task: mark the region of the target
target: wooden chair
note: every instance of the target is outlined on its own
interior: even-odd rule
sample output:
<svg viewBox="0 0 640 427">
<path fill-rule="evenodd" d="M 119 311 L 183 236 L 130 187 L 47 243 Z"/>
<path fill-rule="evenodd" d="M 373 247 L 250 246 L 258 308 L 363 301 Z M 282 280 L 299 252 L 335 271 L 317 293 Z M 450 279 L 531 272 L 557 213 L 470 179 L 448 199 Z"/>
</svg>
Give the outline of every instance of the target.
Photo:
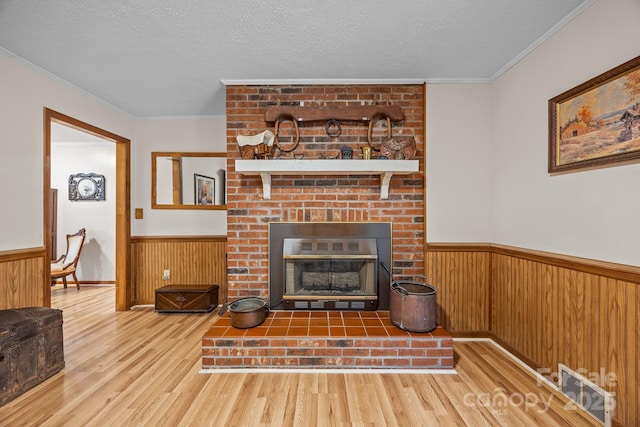
<svg viewBox="0 0 640 427">
<path fill-rule="evenodd" d="M 76 270 L 86 235 L 86 230 L 83 228 L 76 233 L 67 235 L 67 248 L 66 253 L 56 260 L 51 262 L 51 286 L 55 285 L 58 279 L 62 279 L 65 288 L 67 288 L 67 276 L 72 275 L 76 283 L 78 291 L 80 288 L 79 281 L 76 275 Z"/>
</svg>

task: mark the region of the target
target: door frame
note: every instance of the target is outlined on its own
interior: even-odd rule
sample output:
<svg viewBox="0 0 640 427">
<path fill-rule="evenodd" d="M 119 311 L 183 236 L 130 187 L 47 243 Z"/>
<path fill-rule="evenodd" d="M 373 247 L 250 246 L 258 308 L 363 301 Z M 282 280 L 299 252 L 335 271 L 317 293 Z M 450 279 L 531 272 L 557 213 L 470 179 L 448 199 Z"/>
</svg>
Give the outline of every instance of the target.
<svg viewBox="0 0 640 427">
<path fill-rule="evenodd" d="M 116 225 L 115 236 L 116 258 L 115 262 L 116 284 L 116 298 L 115 307 L 116 311 L 125 311 L 131 308 L 133 302 L 131 284 L 130 241 L 131 237 L 130 216 L 130 140 L 48 108 L 44 108 L 44 145 L 43 202 L 44 243 L 47 260 L 50 260 L 49 246 L 50 232 L 47 217 L 49 210 L 49 191 L 51 183 L 51 124 L 58 123 L 112 142 L 116 144 Z M 51 306 L 50 269 L 45 268 L 45 280 L 43 286 L 43 298 L 45 306 Z"/>
</svg>

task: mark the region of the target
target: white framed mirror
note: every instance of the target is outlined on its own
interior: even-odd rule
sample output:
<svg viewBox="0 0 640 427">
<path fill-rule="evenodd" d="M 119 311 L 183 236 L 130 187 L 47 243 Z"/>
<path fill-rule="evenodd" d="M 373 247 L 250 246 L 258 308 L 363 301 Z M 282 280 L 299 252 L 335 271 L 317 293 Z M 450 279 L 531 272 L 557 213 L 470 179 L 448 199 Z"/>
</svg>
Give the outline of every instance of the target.
<svg viewBox="0 0 640 427">
<path fill-rule="evenodd" d="M 221 210 L 226 209 L 226 153 L 190 152 L 152 152 L 152 209 L 198 209 Z"/>
</svg>

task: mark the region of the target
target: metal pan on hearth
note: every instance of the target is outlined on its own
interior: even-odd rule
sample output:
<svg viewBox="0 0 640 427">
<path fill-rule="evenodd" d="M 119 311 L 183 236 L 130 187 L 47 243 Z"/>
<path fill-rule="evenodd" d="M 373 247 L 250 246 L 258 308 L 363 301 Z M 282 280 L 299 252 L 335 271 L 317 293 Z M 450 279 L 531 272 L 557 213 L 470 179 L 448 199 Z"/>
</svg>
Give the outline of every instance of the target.
<svg viewBox="0 0 640 427">
<path fill-rule="evenodd" d="M 268 302 L 258 297 L 246 297 L 233 301 L 229 306 L 231 325 L 236 328 L 245 329 L 258 326 L 263 323 L 269 312 Z"/>
</svg>

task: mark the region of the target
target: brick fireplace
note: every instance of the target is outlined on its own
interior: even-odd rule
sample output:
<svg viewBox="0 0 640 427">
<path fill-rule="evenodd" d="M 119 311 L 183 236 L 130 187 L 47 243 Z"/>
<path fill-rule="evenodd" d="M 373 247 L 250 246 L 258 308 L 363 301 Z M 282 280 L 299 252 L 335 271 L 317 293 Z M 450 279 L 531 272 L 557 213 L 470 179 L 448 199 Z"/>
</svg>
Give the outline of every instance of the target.
<svg viewBox="0 0 640 427">
<path fill-rule="evenodd" d="M 228 85 L 226 94 L 227 112 L 227 150 L 228 300 L 249 295 L 269 298 L 269 222 L 319 222 L 392 223 L 392 261 L 394 273 L 402 275 L 424 274 L 424 225 L 425 203 L 424 182 L 425 86 L 421 84 L 362 85 Z M 254 135 L 267 130 L 274 131 L 274 123 L 265 121 L 266 108 L 277 105 L 338 107 L 352 105 L 394 105 L 402 108 L 403 120 L 391 122 L 391 135 L 414 136 L 417 148 L 418 172 L 405 175 L 394 175 L 389 182 L 389 196 L 385 201 L 380 198 L 380 177 L 373 175 L 339 175 L 305 174 L 302 169 L 299 175 L 272 175 L 270 200 L 264 199 L 264 188 L 260 176 L 243 175 L 236 172 L 235 161 L 242 158 L 236 140 L 238 135 Z M 329 136 L 324 122 L 300 122 L 299 127 L 300 145 L 285 157 L 293 160 L 293 154 L 305 160 L 336 156 L 344 146 L 352 147 L 355 159 L 360 152 L 360 148 L 367 145 L 368 122 L 359 120 L 339 121 L 341 129 L 340 136 Z M 387 122 L 380 120 L 375 122 L 371 133 L 374 147 L 388 133 Z M 279 132 L 283 141 L 294 132 L 290 123 L 282 122 Z"/>
<path fill-rule="evenodd" d="M 350 288 L 355 281 L 373 277 L 387 289 L 389 285 L 388 275 L 377 272 L 367 260 L 370 253 L 361 249 L 369 244 L 386 257 L 396 275 L 414 276 L 424 274 L 424 233 L 425 197 L 424 172 L 425 84 L 370 85 L 227 85 L 227 207 L 228 301 L 245 296 L 258 296 L 270 301 L 270 280 L 284 281 L 285 276 L 300 277 L 295 266 L 278 267 L 276 277 L 270 276 L 270 225 L 290 224 L 332 229 L 323 241 L 295 241 L 292 246 L 309 244 L 308 253 L 325 253 L 323 245 L 358 246 L 358 261 L 330 268 L 330 292 L 336 287 Z M 248 329 L 231 328 L 228 312 L 218 320 L 203 337 L 202 369 L 257 367 L 324 367 L 449 369 L 453 367 L 452 337 L 440 327 L 428 333 L 413 333 L 396 328 L 389 319 L 388 293 L 373 300 L 363 299 L 362 304 L 379 304 L 374 311 L 360 310 L 353 303 L 347 308 L 307 305 L 303 308 L 271 311 L 263 325 Z M 336 158 L 346 145 L 352 149 L 354 159 L 369 142 L 375 147 L 389 134 L 388 122 L 353 119 L 327 122 L 302 120 L 295 126 L 292 121 L 279 123 L 279 136 L 284 145 L 290 145 L 298 132 L 300 145 L 285 157 L 296 167 L 283 173 L 279 168 L 252 174 L 236 169 L 236 161 L 242 158 L 237 142 L 238 135 L 252 136 L 269 129 L 275 133 L 274 122 L 265 121 L 266 109 L 277 105 L 295 107 L 400 106 L 403 119 L 391 122 L 391 135 L 396 136 L 414 136 L 416 143 L 416 169 L 389 176 L 374 172 L 391 164 L 391 160 L 341 160 L 340 166 L 353 161 L 368 168 L 351 174 L 357 168 L 325 170 L 317 167 L 320 162 Z M 350 232 L 334 231 L 346 225 L 354 229 L 385 223 L 390 230 L 387 246 L 368 242 L 380 236 L 347 236 Z M 308 291 L 322 281 L 320 270 L 313 267 L 303 280 Z M 267 163 L 263 160 L 248 160 L 263 165 L 279 167 L 279 163 Z M 286 256 L 281 242 L 278 256 Z"/>
</svg>

